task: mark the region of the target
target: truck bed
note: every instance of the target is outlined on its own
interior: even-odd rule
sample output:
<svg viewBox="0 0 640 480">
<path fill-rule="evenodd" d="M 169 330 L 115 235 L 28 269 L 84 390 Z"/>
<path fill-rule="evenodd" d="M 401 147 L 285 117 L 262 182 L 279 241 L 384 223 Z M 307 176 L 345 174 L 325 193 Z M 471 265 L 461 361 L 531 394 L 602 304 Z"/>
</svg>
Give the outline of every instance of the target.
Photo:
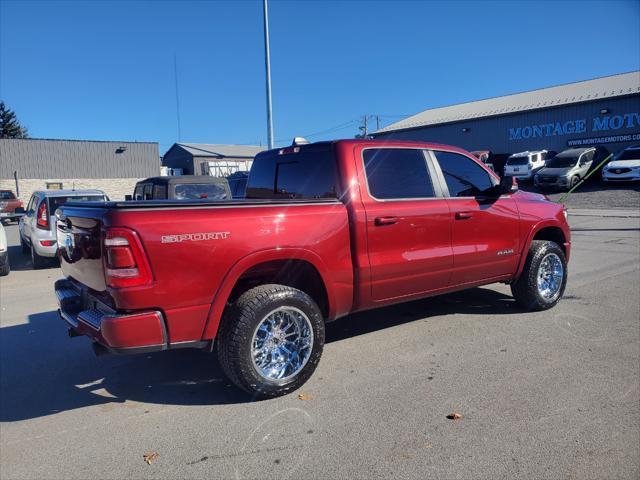
<svg viewBox="0 0 640 480">
<path fill-rule="evenodd" d="M 329 318 L 348 312 L 353 302 L 353 268 L 351 256 L 348 215 L 345 206 L 336 200 L 273 200 L 191 201 L 160 200 L 93 203 L 67 203 L 58 213 L 58 243 L 60 247 L 62 270 L 69 281 L 81 288 L 89 303 L 97 299 L 115 312 L 160 311 L 165 322 L 169 343 L 209 340 L 214 337 L 225 304 L 235 284 L 240 280 L 250 281 L 251 272 L 261 269 L 286 269 L 290 275 L 292 262 L 299 261 L 316 269 L 326 284 L 327 294 L 331 296 Z M 151 284 L 129 288 L 111 288 L 105 280 L 105 232 L 119 228 L 132 229 L 139 240 L 152 272 Z"/>
</svg>

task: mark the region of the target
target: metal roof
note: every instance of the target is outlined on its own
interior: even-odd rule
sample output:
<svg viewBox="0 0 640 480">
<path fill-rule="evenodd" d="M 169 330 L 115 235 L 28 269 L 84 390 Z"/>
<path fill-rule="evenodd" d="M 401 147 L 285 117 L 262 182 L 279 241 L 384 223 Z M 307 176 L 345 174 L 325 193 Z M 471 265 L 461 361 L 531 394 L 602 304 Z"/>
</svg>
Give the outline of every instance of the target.
<svg viewBox="0 0 640 480">
<path fill-rule="evenodd" d="M 157 175 L 160 169 L 158 143 L 136 142 L 71 140 L 37 139 L 0 139 L 0 179 L 12 179 L 15 170 L 19 178 L 26 179 L 110 178 L 141 178 Z"/>
<path fill-rule="evenodd" d="M 640 71 L 634 71 L 615 75 L 503 96 L 426 110 L 378 130 L 373 134 L 473 119 L 564 105 L 640 93 Z"/>
<path fill-rule="evenodd" d="M 185 143 L 176 143 L 175 145 L 180 147 L 195 157 L 214 157 L 218 158 L 222 157 L 243 158 L 253 158 L 260 152 L 266 150 L 266 147 L 246 145 L 220 144 L 207 144 Z"/>
</svg>

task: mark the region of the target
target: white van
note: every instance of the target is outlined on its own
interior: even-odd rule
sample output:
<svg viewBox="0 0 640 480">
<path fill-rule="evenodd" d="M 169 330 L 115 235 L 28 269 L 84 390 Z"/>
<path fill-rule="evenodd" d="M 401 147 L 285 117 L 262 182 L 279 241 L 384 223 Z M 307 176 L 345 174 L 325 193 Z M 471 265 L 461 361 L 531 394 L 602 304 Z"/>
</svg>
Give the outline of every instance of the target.
<svg viewBox="0 0 640 480">
<path fill-rule="evenodd" d="M 547 153 L 547 150 L 542 150 L 538 151 L 528 151 L 512 154 L 507 160 L 504 171 L 504 176 L 512 176 L 522 180 L 532 180 L 536 172 L 545 166 L 545 161 Z"/>
</svg>

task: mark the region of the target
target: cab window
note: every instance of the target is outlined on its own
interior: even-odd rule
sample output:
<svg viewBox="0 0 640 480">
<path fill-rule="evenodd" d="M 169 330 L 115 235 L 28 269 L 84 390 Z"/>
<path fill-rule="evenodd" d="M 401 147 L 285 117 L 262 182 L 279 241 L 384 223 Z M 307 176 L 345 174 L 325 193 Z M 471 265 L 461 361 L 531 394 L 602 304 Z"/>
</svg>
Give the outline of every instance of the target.
<svg viewBox="0 0 640 480">
<path fill-rule="evenodd" d="M 134 200 L 143 200 L 143 185 L 136 185 L 134 192 Z"/>
<path fill-rule="evenodd" d="M 467 197 L 479 195 L 491 188 L 494 184 L 490 175 L 478 164 L 474 161 L 463 155 L 451 152 L 435 151 L 434 153 L 442 171 L 448 188 L 450 197 Z"/>
</svg>

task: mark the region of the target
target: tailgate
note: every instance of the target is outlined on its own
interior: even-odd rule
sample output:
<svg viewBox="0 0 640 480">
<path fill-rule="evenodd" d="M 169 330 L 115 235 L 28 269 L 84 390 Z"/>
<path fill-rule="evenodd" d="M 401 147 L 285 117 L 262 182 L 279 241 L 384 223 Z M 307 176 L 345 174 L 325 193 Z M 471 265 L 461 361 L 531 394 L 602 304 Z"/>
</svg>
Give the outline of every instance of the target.
<svg viewBox="0 0 640 480">
<path fill-rule="evenodd" d="M 102 253 L 102 218 L 106 210 L 102 208 L 64 206 L 57 211 L 57 238 L 61 267 L 65 276 L 72 278 L 94 290 L 101 292 L 106 290 Z"/>
</svg>

